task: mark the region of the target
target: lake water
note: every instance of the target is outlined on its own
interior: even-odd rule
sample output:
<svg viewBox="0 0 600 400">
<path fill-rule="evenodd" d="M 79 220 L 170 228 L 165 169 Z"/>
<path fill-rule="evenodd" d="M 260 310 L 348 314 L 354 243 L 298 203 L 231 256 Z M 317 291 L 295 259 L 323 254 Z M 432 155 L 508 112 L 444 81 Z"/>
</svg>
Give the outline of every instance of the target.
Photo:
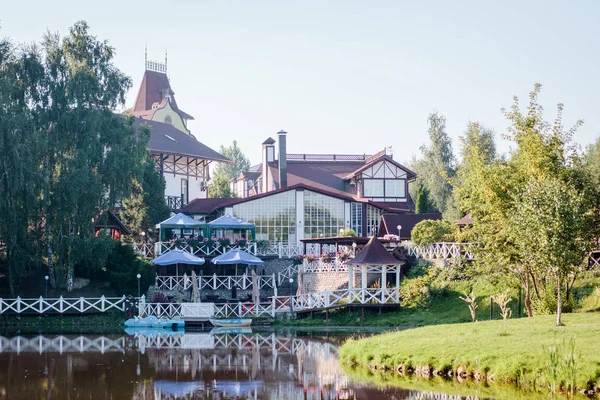
<svg viewBox="0 0 600 400">
<path fill-rule="evenodd" d="M 448 400 L 462 398 L 431 392 L 422 392 L 389 387 L 379 388 L 371 384 L 351 379 L 343 371 L 338 360 L 338 346 L 349 333 L 252 332 L 249 328 L 243 331 L 214 330 L 210 332 L 192 332 L 132 331 L 119 335 L 51 335 L 0 337 L 0 399 L 208 399 L 441 399 Z"/>
</svg>

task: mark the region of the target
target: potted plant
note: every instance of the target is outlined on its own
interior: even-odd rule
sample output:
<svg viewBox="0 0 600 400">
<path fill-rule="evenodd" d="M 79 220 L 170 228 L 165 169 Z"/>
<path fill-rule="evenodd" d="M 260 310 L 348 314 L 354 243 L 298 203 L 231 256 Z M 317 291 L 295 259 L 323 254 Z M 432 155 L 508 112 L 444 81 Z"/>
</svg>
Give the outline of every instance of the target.
<svg viewBox="0 0 600 400">
<path fill-rule="evenodd" d="M 247 240 L 244 238 L 236 238 L 235 241 L 235 245 L 239 248 L 246 248 L 247 246 Z"/>
<path fill-rule="evenodd" d="M 220 246 L 224 249 L 231 245 L 231 238 L 227 236 L 224 236 L 218 239 L 219 243 Z"/>
<path fill-rule="evenodd" d="M 349 255 L 348 254 L 344 252 L 339 252 L 337 256 L 339 261 L 343 263 L 349 259 Z"/>
<path fill-rule="evenodd" d="M 306 255 L 306 258 L 307 262 L 311 263 L 315 261 L 316 259 L 316 258 L 315 254 L 309 254 L 311 255 Z"/>
<path fill-rule="evenodd" d="M 321 255 L 321 261 L 325 263 L 327 263 L 331 262 L 331 257 L 330 253 L 325 253 Z"/>
</svg>

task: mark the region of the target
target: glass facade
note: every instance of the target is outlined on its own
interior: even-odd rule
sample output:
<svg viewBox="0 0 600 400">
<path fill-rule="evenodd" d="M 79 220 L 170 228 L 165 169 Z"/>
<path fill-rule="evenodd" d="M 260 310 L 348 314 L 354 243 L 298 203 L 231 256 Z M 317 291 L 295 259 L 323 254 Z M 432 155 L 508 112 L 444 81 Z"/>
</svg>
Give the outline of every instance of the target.
<svg viewBox="0 0 600 400">
<path fill-rule="evenodd" d="M 383 214 L 383 210 L 377 208 L 367 204 L 366 209 L 366 225 L 367 229 L 366 236 L 373 236 L 373 227 L 375 230 L 375 234 L 379 233 L 378 232 L 381 216 Z"/>
<path fill-rule="evenodd" d="M 296 193 L 293 189 L 289 191 L 242 203 L 233 206 L 233 213 L 235 217 L 242 219 L 255 225 L 256 229 L 256 240 L 267 240 L 272 244 L 278 243 L 287 244 L 296 244 L 297 240 L 295 218 L 296 220 Z"/>
<path fill-rule="evenodd" d="M 344 201 L 336 198 L 305 190 L 304 193 L 304 210 L 305 238 L 327 237 L 338 236 L 340 229 L 344 229 Z"/>
<path fill-rule="evenodd" d="M 357 236 L 361 237 L 363 236 L 362 227 L 363 218 L 362 211 L 362 203 L 351 203 L 351 227 L 355 232 Z"/>
</svg>

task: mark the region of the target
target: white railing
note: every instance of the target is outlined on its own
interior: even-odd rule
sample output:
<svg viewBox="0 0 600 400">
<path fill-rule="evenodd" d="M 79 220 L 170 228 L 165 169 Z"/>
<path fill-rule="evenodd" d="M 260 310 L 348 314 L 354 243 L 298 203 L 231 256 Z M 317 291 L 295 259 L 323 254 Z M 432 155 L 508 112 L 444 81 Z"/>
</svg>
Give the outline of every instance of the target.
<svg viewBox="0 0 600 400">
<path fill-rule="evenodd" d="M 269 246 L 261 248 L 257 248 L 256 253 L 257 256 L 264 256 L 266 257 L 271 256 L 275 256 L 279 258 L 292 258 L 303 253 L 302 245 L 292 244 L 285 244 L 279 243 L 277 244 L 270 244 Z"/>
<path fill-rule="evenodd" d="M 288 280 L 291 278 L 295 280 L 297 279 L 298 269 L 298 265 L 294 264 L 293 264 L 281 271 L 277 273 L 277 283 L 279 286 L 290 281 Z"/>
<path fill-rule="evenodd" d="M 208 276 L 197 276 L 199 290 L 214 290 L 225 289 L 230 290 L 235 287 L 242 290 L 252 289 L 252 276 L 246 274 L 234 276 L 218 276 L 215 274 Z M 186 290 L 192 287 L 193 283 L 190 276 L 183 277 L 165 276 L 156 276 L 156 287 L 161 290 L 172 290 L 181 289 Z M 276 281 L 275 274 L 270 275 L 256 275 L 257 283 L 260 289 L 266 288 L 271 289 L 276 289 Z"/>
<path fill-rule="evenodd" d="M 123 311 L 126 297 L 113 298 L 109 298 L 102 296 L 98 298 L 63 298 L 62 296 L 58 298 L 45 298 L 41 297 L 33 299 L 23 299 L 19 297 L 15 299 L 6 299 L 0 298 L 0 314 L 16 314 L 31 313 L 44 314 L 57 313 L 61 314 L 68 313 L 84 313 L 105 312 L 112 309 Z"/>
<path fill-rule="evenodd" d="M 294 311 L 301 311 L 315 309 L 326 309 L 333 308 L 350 304 L 390 304 L 399 303 L 399 292 L 397 288 L 368 288 L 366 289 L 343 289 L 331 291 L 327 290 L 297 295 L 292 297 L 293 307 Z"/>
<path fill-rule="evenodd" d="M 473 244 L 469 243 L 440 242 L 425 246 L 417 246 L 411 243 L 407 243 L 407 247 L 409 254 L 418 258 L 429 259 L 453 259 L 464 258 L 468 260 L 474 260 L 475 256 L 471 250 Z"/>
<path fill-rule="evenodd" d="M 207 246 L 203 245 L 199 246 L 193 246 L 185 241 L 181 241 L 178 243 L 169 241 L 167 242 L 144 243 L 138 242 L 132 243 L 132 246 L 137 255 L 144 257 L 155 257 L 174 249 L 180 249 L 201 257 L 211 257 L 220 255 L 232 249 L 240 247 L 234 244 L 227 246 L 222 246 L 217 243 L 215 246 Z M 254 255 L 257 255 L 256 243 L 250 242 L 242 249 Z"/>
<path fill-rule="evenodd" d="M 306 259 L 304 259 L 303 264 L 303 272 L 313 273 L 334 272 L 347 272 L 348 270 L 347 263 L 348 259 L 341 261 L 338 256 L 334 258 L 326 259 L 328 261 L 324 261 L 323 258 L 316 259 L 315 261 L 310 262 Z"/>
<path fill-rule="evenodd" d="M 32 338 L 18 336 L 9 338 L 0 336 L 0 353 L 7 352 L 16 352 L 17 354 L 29 352 L 35 352 L 41 354 L 47 352 L 56 352 L 60 353 L 75 352 L 79 353 L 88 352 L 99 352 L 103 354 L 106 352 L 120 352 L 125 353 L 127 338 L 123 337 L 117 339 L 101 336 L 99 337 L 81 336 L 75 338 L 62 336 L 50 337 L 40 335 Z"/>
</svg>

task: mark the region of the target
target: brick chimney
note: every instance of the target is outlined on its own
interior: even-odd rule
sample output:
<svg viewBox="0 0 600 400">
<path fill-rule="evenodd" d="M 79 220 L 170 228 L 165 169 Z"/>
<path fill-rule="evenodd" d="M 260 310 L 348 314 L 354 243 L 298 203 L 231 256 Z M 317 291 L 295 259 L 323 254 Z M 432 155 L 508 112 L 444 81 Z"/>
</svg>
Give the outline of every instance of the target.
<svg viewBox="0 0 600 400">
<path fill-rule="evenodd" d="M 280 188 L 287 187 L 287 159 L 286 138 L 286 134 L 288 133 L 282 130 L 277 133 L 278 134 L 279 148 L 279 180 Z"/>
</svg>

